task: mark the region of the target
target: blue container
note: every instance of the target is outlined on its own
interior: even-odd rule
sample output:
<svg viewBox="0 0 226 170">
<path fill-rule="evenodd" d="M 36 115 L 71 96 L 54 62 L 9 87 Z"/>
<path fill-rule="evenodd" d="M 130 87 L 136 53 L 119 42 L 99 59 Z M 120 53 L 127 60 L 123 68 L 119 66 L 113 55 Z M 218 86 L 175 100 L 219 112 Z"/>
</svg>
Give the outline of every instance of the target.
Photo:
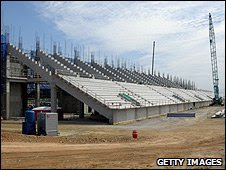
<svg viewBox="0 0 226 170">
<path fill-rule="evenodd" d="M 195 113 L 167 113 L 167 117 L 195 117 Z"/>
<path fill-rule="evenodd" d="M 35 122 L 33 123 L 26 123 L 26 134 L 31 135 L 36 135 L 36 129 Z"/>
<path fill-rule="evenodd" d="M 26 122 L 22 122 L 22 134 L 32 135 L 36 135 L 36 127 L 35 122 L 31 123 Z"/>
<path fill-rule="evenodd" d="M 36 129 L 35 116 L 35 112 L 30 109 L 28 109 L 25 113 L 25 122 L 22 123 L 22 134 L 32 135 L 36 135 Z"/>
<path fill-rule="evenodd" d="M 28 123 L 32 123 L 32 125 L 35 121 L 35 112 L 31 110 L 27 110 L 25 113 L 25 122 Z"/>
</svg>

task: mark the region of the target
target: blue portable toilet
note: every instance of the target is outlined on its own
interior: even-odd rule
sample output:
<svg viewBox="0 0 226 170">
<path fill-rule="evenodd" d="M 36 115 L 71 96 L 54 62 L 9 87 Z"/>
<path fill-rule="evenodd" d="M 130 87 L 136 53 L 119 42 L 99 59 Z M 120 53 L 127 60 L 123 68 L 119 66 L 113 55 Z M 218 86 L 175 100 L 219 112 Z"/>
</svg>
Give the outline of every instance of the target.
<svg viewBox="0 0 226 170">
<path fill-rule="evenodd" d="M 36 126 L 35 119 L 35 115 L 34 111 L 33 111 L 30 109 L 28 109 L 25 113 L 25 122 L 22 122 L 22 134 L 32 135 L 36 135 Z"/>
<path fill-rule="evenodd" d="M 25 122 L 26 122 L 29 123 L 27 122 L 31 123 L 35 122 L 35 115 L 34 111 L 31 110 L 31 109 L 27 109 L 29 110 L 25 111 Z"/>
</svg>

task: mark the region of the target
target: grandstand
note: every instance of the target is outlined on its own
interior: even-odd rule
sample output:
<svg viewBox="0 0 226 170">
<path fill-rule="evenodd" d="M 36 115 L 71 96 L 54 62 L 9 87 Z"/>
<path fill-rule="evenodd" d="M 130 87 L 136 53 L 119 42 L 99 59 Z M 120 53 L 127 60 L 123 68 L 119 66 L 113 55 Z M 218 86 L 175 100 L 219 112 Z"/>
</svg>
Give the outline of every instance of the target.
<svg viewBox="0 0 226 170">
<path fill-rule="evenodd" d="M 124 66 L 115 66 L 108 64 L 106 60 L 103 65 L 94 60 L 94 54 L 91 54 L 91 62 L 83 61 L 76 51 L 73 59 L 56 52 L 56 46 L 54 47 L 55 51 L 51 54 L 41 50 L 39 42 L 36 42 L 36 51 L 26 51 L 11 44 L 5 40 L 1 42 L 2 49 L 1 58 L 3 62 L 6 69 L 2 71 L 7 78 L 1 83 L 5 97 L 5 105 L 3 105 L 3 116 L 7 119 L 17 113 L 18 109 L 12 112 L 13 108 L 6 104 L 12 99 L 7 88 L 15 89 L 15 92 L 20 92 L 21 96 L 18 93 L 13 100 L 19 99 L 18 95 L 23 98 L 27 98 L 17 86 L 21 83 L 26 84 L 33 84 L 34 87 L 39 87 L 40 83 L 49 84 L 47 89 L 51 89 L 51 105 L 52 111 L 56 111 L 57 105 L 62 104 L 62 100 L 68 101 L 77 100 L 78 102 L 68 104 L 70 105 L 79 105 L 77 109 L 81 109 L 81 114 L 85 114 L 82 108 L 84 104 L 92 108 L 95 112 L 100 114 L 107 118 L 111 124 L 113 124 L 125 121 L 130 121 L 149 117 L 158 114 L 189 109 L 196 107 L 205 106 L 211 103 L 213 96 L 213 92 L 202 90 L 198 90 L 193 86 L 184 86 L 180 81 L 173 81 L 167 74 L 167 78 L 163 76 L 139 71 L 133 69 L 129 69 Z M 61 95 L 61 100 L 58 96 L 59 89 L 67 93 L 71 98 L 67 100 L 67 97 Z M 20 106 L 19 112 L 22 112 L 22 106 Z M 16 87 L 10 87 L 10 83 Z M 22 105 L 25 105 L 26 101 L 23 101 Z M 73 112 L 75 108 L 70 110 Z"/>
<path fill-rule="evenodd" d="M 33 70 L 43 81 L 50 84 L 51 92 L 51 110 L 55 113 L 57 106 L 57 102 L 56 89 L 58 88 L 66 92 L 81 102 L 84 103 L 108 119 L 110 124 L 114 124 L 126 121 L 132 121 L 140 119 L 144 119 L 152 116 L 170 112 L 180 111 L 209 105 L 211 103 L 213 96 L 212 92 L 194 89 L 186 89 L 177 83 L 173 82 L 169 78 L 161 77 L 160 75 L 141 73 L 135 70 L 130 70 L 124 67 L 122 68 L 112 66 L 106 63 L 102 65 L 93 60 L 89 63 L 82 61 L 77 55 L 73 60 L 56 53 L 49 54 L 39 49 L 36 50 L 36 57 L 34 58 L 28 53 L 24 52 L 20 49 L 9 43 L 7 45 L 7 56 L 15 58 L 22 64 Z"/>
</svg>

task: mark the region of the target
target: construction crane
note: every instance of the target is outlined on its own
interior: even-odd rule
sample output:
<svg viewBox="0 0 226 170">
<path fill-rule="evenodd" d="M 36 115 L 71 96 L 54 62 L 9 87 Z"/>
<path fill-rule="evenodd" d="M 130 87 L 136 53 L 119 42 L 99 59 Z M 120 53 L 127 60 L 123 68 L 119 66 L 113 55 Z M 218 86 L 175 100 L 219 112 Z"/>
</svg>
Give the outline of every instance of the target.
<svg viewBox="0 0 226 170">
<path fill-rule="evenodd" d="M 209 14 L 209 32 L 210 48 L 211 57 L 212 73 L 213 81 L 214 93 L 213 104 L 220 104 L 222 103 L 222 99 L 219 95 L 219 91 L 218 82 L 219 81 L 218 74 L 217 59 L 216 50 L 216 46 L 214 30 L 211 14 L 210 12 Z"/>
</svg>

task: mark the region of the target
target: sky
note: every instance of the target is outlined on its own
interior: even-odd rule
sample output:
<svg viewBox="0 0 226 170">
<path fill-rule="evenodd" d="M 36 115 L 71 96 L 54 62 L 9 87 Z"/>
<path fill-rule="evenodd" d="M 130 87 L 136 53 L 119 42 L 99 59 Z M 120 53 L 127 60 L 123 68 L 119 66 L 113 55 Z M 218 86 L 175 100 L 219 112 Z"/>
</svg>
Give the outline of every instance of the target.
<svg viewBox="0 0 226 170">
<path fill-rule="evenodd" d="M 153 41 L 155 41 L 155 57 L 154 70 L 164 75 L 168 74 L 190 80 L 195 81 L 197 88 L 213 91 L 209 41 L 209 13 L 211 13 L 213 21 L 216 40 L 217 58 L 220 94 L 225 94 L 225 1 L 219 1 L 129 1 L 57 1 L 33 2 L 19 1 L 1 1 L 1 6 L 2 12 L 1 17 L 3 30 L 8 29 L 11 34 L 10 39 L 14 44 L 18 44 L 18 36 L 21 29 L 20 34 L 23 38 L 23 47 L 26 49 L 34 49 L 35 39 L 35 35 L 40 37 L 41 48 L 46 51 L 51 51 L 51 42 L 60 44 L 63 53 L 70 57 L 72 53 L 72 46 L 81 49 L 81 54 L 84 60 L 90 60 L 88 55 L 92 50 L 95 54 L 95 58 L 98 62 L 102 62 L 106 56 L 110 64 L 113 58 L 116 65 L 118 59 L 122 62 L 126 61 L 129 66 L 134 64 L 138 67 L 142 66 L 146 70 L 151 68 L 152 55 L 153 49 Z"/>
</svg>

